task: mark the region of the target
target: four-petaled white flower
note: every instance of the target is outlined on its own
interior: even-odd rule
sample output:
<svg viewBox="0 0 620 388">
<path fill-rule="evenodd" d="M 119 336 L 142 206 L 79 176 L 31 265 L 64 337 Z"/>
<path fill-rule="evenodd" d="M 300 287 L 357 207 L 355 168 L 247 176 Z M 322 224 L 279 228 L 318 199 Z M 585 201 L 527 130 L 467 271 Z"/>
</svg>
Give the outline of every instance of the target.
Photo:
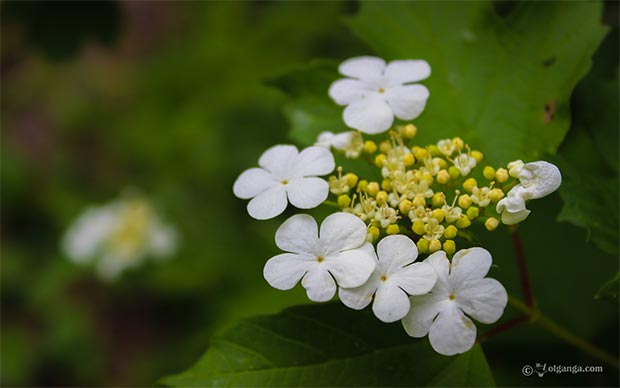
<svg viewBox="0 0 620 388">
<path fill-rule="evenodd" d="M 327 217 L 322 223 L 319 232 L 316 221 L 310 216 L 302 214 L 293 216 L 282 224 L 276 233 L 276 246 L 287 252 L 273 257 L 266 263 L 263 273 L 266 280 L 274 288 L 284 290 L 292 289 L 300 280 L 307 293 L 308 298 L 313 301 L 321 302 L 330 300 L 336 294 L 336 282 L 341 287 L 352 288 L 365 284 L 375 267 L 375 260 L 369 252 L 373 246 L 366 242 L 367 232 L 366 226 L 357 216 L 339 211 Z"/>
<path fill-rule="evenodd" d="M 330 151 L 322 147 L 309 147 L 299 152 L 295 146 L 289 145 L 276 145 L 265 151 L 258 161 L 260 168 L 251 168 L 243 172 L 234 183 L 233 191 L 236 196 L 243 199 L 251 199 L 247 206 L 248 212 L 253 218 L 262 220 L 275 217 L 285 210 L 289 201 L 296 207 L 302 209 L 314 208 L 323 202 L 328 197 L 329 188 L 326 181 L 317 177 L 332 172 L 335 167 L 334 158 Z"/>
<path fill-rule="evenodd" d="M 384 60 L 377 57 L 364 56 L 349 59 L 340 64 L 339 71 L 343 76 L 351 77 L 335 81 L 329 88 L 329 95 L 338 105 L 346 105 L 343 115 L 344 122 L 348 126 L 368 134 L 375 134 L 383 132 L 391 127 L 395 116 L 403 120 L 410 120 L 419 116 L 424 109 L 430 93 L 425 86 L 411 83 L 426 79 L 432 73 L 429 64 L 423 60 L 395 60 L 386 65 Z"/>
<path fill-rule="evenodd" d="M 426 263 L 414 263 L 418 254 L 416 244 L 409 238 L 403 235 L 394 235 L 386 237 L 379 242 L 377 248 L 378 259 L 371 245 L 369 251 L 376 261 L 375 269 L 366 283 L 356 288 L 340 288 L 339 296 L 344 305 L 359 310 L 365 308 L 374 299 L 372 308 L 375 315 L 383 322 L 394 322 L 404 317 L 410 309 L 409 295 L 420 295 L 429 292 L 436 283 L 437 277 L 433 267 Z"/>
<path fill-rule="evenodd" d="M 428 334 L 431 345 L 436 352 L 445 355 L 453 355 L 466 352 L 473 346 L 476 338 L 476 326 L 466 314 L 480 322 L 488 324 L 496 322 L 502 315 L 507 302 L 507 291 L 497 280 L 485 277 L 492 263 L 491 253 L 482 248 L 472 248 L 457 252 L 450 263 L 444 251 L 438 251 L 427 258 L 424 262 L 432 265 L 438 276 L 437 283 L 429 294 L 410 297 L 411 307 L 409 313 L 402 321 L 404 328 L 410 336 L 419 338 Z"/>
<path fill-rule="evenodd" d="M 497 203 L 496 210 L 501 215 L 503 224 L 512 225 L 520 222 L 527 218 L 530 212 L 526 207 L 525 200 L 541 198 L 554 192 L 560 185 L 562 180 L 560 170 L 554 165 L 544 161 L 540 161 L 524 164 L 520 160 L 512 164 L 520 163 L 512 167 L 520 181 L 520 184 L 514 187 L 508 192 L 507 196 Z"/>
</svg>

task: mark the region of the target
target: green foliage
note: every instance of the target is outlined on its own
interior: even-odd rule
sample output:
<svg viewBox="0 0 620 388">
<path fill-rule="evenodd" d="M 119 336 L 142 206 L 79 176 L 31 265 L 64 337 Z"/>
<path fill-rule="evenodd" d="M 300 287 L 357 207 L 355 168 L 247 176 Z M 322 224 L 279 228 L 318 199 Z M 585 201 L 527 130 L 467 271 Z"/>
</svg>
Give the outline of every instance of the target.
<svg viewBox="0 0 620 388">
<path fill-rule="evenodd" d="M 213 338 L 210 349 L 196 365 L 184 373 L 164 379 L 163 383 L 173 387 L 190 386 L 289 386 L 329 387 L 370 386 L 374 387 L 397 386 L 493 386 L 494 382 L 482 350 L 478 345 L 467 353 L 453 357 L 441 356 L 433 351 L 427 341 L 414 339 L 407 336 L 400 324 L 386 325 L 377 320 L 368 309 L 364 312 L 353 311 L 339 304 L 301 306 L 288 309 L 277 315 L 252 318 L 240 322 L 235 326 Z"/>
<path fill-rule="evenodd" d="M 613 302 L 617 305 L 618 300 L 619 282 L 619 273 L 616 273 L 616 275 L 602 286 L 595 296 L 595 299 L 607 300 Z"/>
</svg>

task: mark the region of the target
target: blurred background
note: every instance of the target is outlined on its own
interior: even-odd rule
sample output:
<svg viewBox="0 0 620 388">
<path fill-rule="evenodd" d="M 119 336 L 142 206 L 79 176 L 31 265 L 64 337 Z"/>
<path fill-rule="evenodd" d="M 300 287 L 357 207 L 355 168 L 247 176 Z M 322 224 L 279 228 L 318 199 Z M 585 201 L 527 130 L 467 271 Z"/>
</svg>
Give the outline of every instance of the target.
<svg viewBox="0 0 620 388">
<path fill-rule="evenodd" d="M 232 183 L 243 169 L 253 166 L 264 149 L 273 144 L 287 141 L 287 123 L 281 108 L 287 97 L 266 81 L 318 58 L 340 60 L 357 55 L 373 53 L 349 32 L 342 20 L 356 12 L 356 2 L 157 2 L 131 1 L 85 2 L 12 2 L 2 2 L 2 41 L 1 64 L 2 88 L 2 162 L 1 385 L 6 386 L 151 386 L 160 378 L 189 368 L 205 350 L 213 332 L 245 316 L 277 312 L 284 307 L 307 302 L 301 287 L 289 292 L 273 291 L 262 278 L 263 262 L 277 252 L 272 236 L 284 217 L 258 223 L 247 215 L 244 202 L 232 196 Z M 150 198 L 167 221 L 176 227 L 180 240 L 175 258 L 126 271 L 116 282 L 101 281 L 89 267 L 76 266 L 66 258 L 59 245 L 64 232 L 85 207 L 113 201 L 125 187 L 135 187 Z M 607 259 L 593 268 L 591 278 L 581 279 L 582 269 L 573 267 L 558 289 L 544 288 L 544 277 L 558 264 L 531 263 L 535 290 L 549 314 L 617 354 L 618 332 L 618 306 L 591 301 L 600 284 L 617 270 L 617 263 Z M 489 342 L 489 359 L 499 384 L 513 385 L 522 365 L 536 361 L 523 338 L 536 342 L 542 360 L 566 360 L 592 365 L 581 354 L 532 328 L 524 328 L 509 339 Z M 541 231 L 559 228 L 565 238 L 580 242 L 578 247 L 559 247 L 551 255 L 576 254 L 606 256 L 585 240 L 585 231 L 569 225 L 553 223 L 562 203 L 556 194 L 548 202 L 532 204 L 534 210 L 524 232 L 524 241 L 540 239 Z M 580 376 L 580 380 L 545 380 L 544 384 L 617 384 L 617 370 L 603 376 Z M 501 280 L 518 291 L 516 271 Z M 510 244 L 507 235 L 488 244 Z M 618 25 L 612 9 L 606 19 Z M 581 294 L 569 294 L 579 281 Z M 572 304 L 587 307 L 575 312 Z"/>
</svg>

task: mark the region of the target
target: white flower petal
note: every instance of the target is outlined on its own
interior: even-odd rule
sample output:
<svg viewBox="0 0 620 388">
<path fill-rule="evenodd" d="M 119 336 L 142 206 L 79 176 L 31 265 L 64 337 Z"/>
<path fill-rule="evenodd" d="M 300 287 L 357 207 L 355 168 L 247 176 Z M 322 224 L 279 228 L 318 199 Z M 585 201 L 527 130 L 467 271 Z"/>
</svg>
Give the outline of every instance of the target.
<svg viewBox="0 0 620 388">
<path fill-rule="evenodd" d="M 403 120 L 410 120 L 419 116 L 424 110 L 429 94 L 428 89 L 422 85 L 416 84 L 414 85 L 408 85 L 391 87 L 386 90 L 387 102 L 396 117 Z"/>
<path fill-rule="evenodd" d="M 273 257 L 266 262 L 263 272 L 263 275 L 267 282 L 273 287 L 280 290 L 288 290 L 294 287 L 312 266 L 316 264 L 316 259 L 308 255 L 300 254 L 285 253 Z"/>
<path fill-rule="evenodd" d="M 285 189 L 283 185 L 276 185 L 259 194 L 250 201 L 247 206 L 247 210 L 251 217 L 261 220 L 273 218 L 282 213 L 286 208 L 288 203 Z"/>
<path fill-rule="evenodd" d="M 294 178 L 312 176 L 318 176 L 328 174 L 333 171 L 335 167 L 335 163 L 333 155 L 329 150 L 322 147 L 312 146 L 304 149 L 296 158 L 291 171 L 293 175 L 289 178 Z"/>
<path fill-rule="evenodd" d="M 343 150 L 346 148 L 350 147 L 356 132 L 350 131 L 349 132 L 339 133 L 335 135 L 331 140 L 331 144 L 335 149 L 339 150 Z"/>
<path fill-rule="evenodd" d="M 319 134 L 316 141 L 314 145 L 319 147 L 323 147 L 328 149 L 330 148 L 332 144 L 332 140 L 335 136 L 333 132 L 328 131 L 324 131 Z"/>
<path fill-rule="evenodd" d="M 376 293 L 372 308 L 374 313 L 377 318 L 386 323 L 394 322 L 401 319 L 406 316 L 410 308 L 409 296 L 394 283 L 388 280 L 379 287 Z"/>
<path fill-rule="evenodd" d="M 447 257 L 446 253 L 443 251 L 438 251 L 428 256 L 424 262 L 430 264 L 436 272 L 438 281 L 443 284 L 447 284 L 450 267 L 450 262 Z"/>
<path fill-rule="evenodd" d="M 431 73 L 431 68 L 427 61 L 421 60 L 396 60 L 389 63 L 385 69 L 385 75 L 388 81 L 389 85 L 394 85 L 420 81 L 429 77 Z"/>
<path fill-rule="evenodd" d="M 345 288 L 341 287 L 338 292 L 340 299 L 345 306 L 357 310 L 363 309 L 371 303 L 373 299 L 373 296 L 379 286 L 380 281 L 378 272 L 374 271 L 366 283 L 358 287 L 352 288 Z"/>
<path fill-rule="evenodd" d="M 467 317 L 462 312 L 453 301 L 444 309 L 439 314 L 431 326 L 429 332 L 429 340 L 434 350 L 441 354 L 449 356 L 466 352 L 473 346 L 476 338 L 476 328 L 473 322 Z"/>
<path fill-rule="evenodd" d="M 394 116 L 392 109 L 388 105 L 383 98 L 372 95 L 352 103 L 345 108 L 343 114 L 344 123 L 351 128 L 356 129 L 368 134 L 377 134 L 385 131 L 390 128 L 393 122 Z"/>
<path fill-rule="evenodd" d="M 347 288 L 359 287 L 365 283 L 373 272 L 376 266 L 376 260 L 363 249 L 354 249 L 327 256 L 324 263 L 328 266 L 330 272 L 336 280 L 339 286 Z"/>
<path fill-rule="evenodd" d="M 313 217 L 305 214 L 297 214 L 286 220 L 278 229 L 275 236 L 275 241 L 277 246 L 284 251 L 295 253 L 303 253 L 314 256 L 318 255 L 318 227 L 316 222 Z"/>
<path fill-rule="evenodd" d="M 290 178 L 289 173 L 296 160 L 299 153 L 297 148 L 292 145 L 276 145 L 266 150 L 259 159 L 259 166 L 272 173 L 278 180 Z"/>
<path fill-rule="evenodd" d="M 330 255 L 345 250 L 353 249 L 361 247 L 366 240 L 367 234 L 366 224 L 357 217 L 351 214 L 343 212 L 337 212 L 327 217 L 321 224 L 319 236 L 324 255 Z"/>
<path fill-rule="evenodd" d="M 518 223 L 526 219 L 529 215 L 531 211 L 526 209 L 524 209 L 519 211 L 515 212 L 504 211 L 502 214 L 502 223 L 506 224 L 507 225 L 513 225 Z"/>
<path fill-rule="evenodd" d="M 308 298 L 313 301 L 318 302 L 324 302 L 332 299 L 336 291 L 336 284 L 334 280 L 327 270 L 327 266 L 323 265 L 317 265 L 312 268 L 304 277 L 302 280 L 302 285 L 306 290 Z"/>
<path fill-rule="evenodd" d="M 483 323 L 491 324 L 497 321 L 502 315 L 508 299 L 507 292 L 500 282 L 491 278 L 484 278 L 467 283 L 463 289 L 456 290 L 456 301 L 466 314 Z"/>
<path fill-rule="evenodd" d="M 460 250 L 453 256 L 452 261 L 449 279 L 450 283 L 457 289 L 461 287 L 466 282 L 484 278 L 490 269 L 492 262 L 491 254 L 485 249 L 477 247 Z"/>
<path fill-rule="evenodd" d="M 241 173 L 234 183 L 233 190 L 236 197 L 243 199 L 249 199 L 254 197 L 271 187 L 279 183 L 271 173 L 261 168 L 250 168 Z"/>
<path fill-rule="evenodd" d="M 404 328 L 408 335 L 417 338 L 425 337 L 428 334 L 431 324 L 439 312 L 446 308 L 446 307 L 450 302 L 447 295 L 444 295 L 431 293 L 423 295 L 410 297 L 410 303 L 411 305 L 409 313 L 403 318 L 402 323 Z"/>
<path fill-rule="evenodd" d="M 307 178 L 298 178 L 290 181 L 286 187 L 288 198 L 291 204 L 300 209 L 308 209 L 315 208 L 328 198 L 329 191 L 329 185 L 325 180 L 315 177 L 311 177 Z"/>
<path fill-rule="evenodd" d="M 358 80 L 352 79 L 340 79 L 331 84 L 328 91 L 329 96 L 339 105 L 347 105 L 362 98 L 368 91 L 368 86 L 364 83 Z"/>
<path fill-rule="evenodd" d="M 339 67 L 339 72 L 344 75 L 355 78 L 366 79 L 378 77 L 382 76 L 385 68 L 385 61 L 381 58 L 370 56 L 362 56 L 351 58 L 341 63 Z"/>
<path fill-rule="evenodd" d="M 379 259 L 379 266 L 384 273 L 390 275 L 398 271 L 408 264 L 413 262 L 418 257 L 418 252 L 416 244 L 409 238 L 403 235 L 391 235 L 382 239 L 377 246 L 377 252 Z"/>
<path fill-rule="evenodd" d="M 421 295 L 429 292 L 435 285 L 437 281 L 437 276 L 435 270 L 430 264 L 423 262 L 419 263 L 414 263 L 395 273 L 390 278 L 390 280 L 396 283 L 401 288 L 406 291 L 409 295 Z"/>
<path fill-rule="evenodd" d="M 550 194 L 559 188 L 562 181 L 560 170 L 553 164 L 543 161 L 538 161 L 536 162 L 528 163 L 523 166 L 519 172 L 519 178 L 522 186 L 527 190 L 530 195 L 530 198 L 535 199 L 541 198 Z"/>
</svg>

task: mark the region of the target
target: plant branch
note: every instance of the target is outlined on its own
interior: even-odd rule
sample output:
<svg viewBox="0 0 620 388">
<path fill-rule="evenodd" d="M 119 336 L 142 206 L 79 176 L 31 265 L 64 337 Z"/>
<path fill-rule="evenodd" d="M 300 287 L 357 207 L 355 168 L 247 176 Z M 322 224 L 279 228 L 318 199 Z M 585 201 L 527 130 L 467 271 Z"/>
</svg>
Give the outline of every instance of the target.
<svg viewBox="0 0 620 388">
<path fill-rule="evenodd" d="M 530 307 L 530 308 L 534 308 L 535 304 L 530 280 L 526 262 L 522 243 L 519 235 L 515 227 L 510 228 L 513 245 L 517 260 L 517 264 L 519 272 L 520 277 L 521 287 L 523 292 L 526 305 Z"/>
</svg>

